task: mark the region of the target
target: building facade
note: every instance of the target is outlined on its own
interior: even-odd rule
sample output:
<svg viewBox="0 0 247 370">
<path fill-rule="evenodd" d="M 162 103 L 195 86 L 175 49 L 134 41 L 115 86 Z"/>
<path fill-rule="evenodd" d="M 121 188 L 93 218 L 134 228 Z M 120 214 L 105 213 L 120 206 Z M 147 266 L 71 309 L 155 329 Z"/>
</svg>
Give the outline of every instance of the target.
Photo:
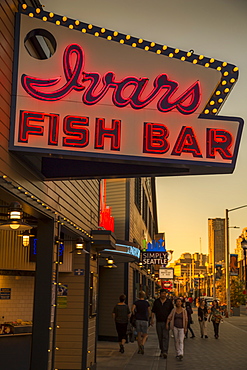
<svg viewBox="0 0 247 370">
<path fill-rule="evenodd" d="M 221 262 L 225 260 L 225 219 L 219 218 L 215 218 L 213 219 L 208 219 L 208 238 L 209 263 L 211 267 L 212 265 Z"/>
<path fill-rule="evenodd" d="M 111 208 L 114 219 L 117 245 L 120 245 L 127 241 L 135 247 L 141 250 L 144 244 L 154 239 L 157 229 L 156 197 L 155 182 L 155 178 L 133 178 L 131 179 L 108 179 L 106 183 L 106 195 L 107 203 Z M 104 268 L 105 261 L 100 262 L 99 274 L 100 278 L 99 295 L 99 339 L 104 340 L 116 340 L 116 330 L 111 317 L 113 308 L 118 301 L 118 297 L 124 293 L 127 298 L 126 302 L 131 308 L 134 301 L 138 298 L 138 294 L 140 290 L 144 290 L 149 298 L 154 295 L 154 272 L 152 267 L 142 268 L 137 262 L 124 262 L 123 256 L 112 255 L 117 268 L 111 269 Z"/>
</svg>

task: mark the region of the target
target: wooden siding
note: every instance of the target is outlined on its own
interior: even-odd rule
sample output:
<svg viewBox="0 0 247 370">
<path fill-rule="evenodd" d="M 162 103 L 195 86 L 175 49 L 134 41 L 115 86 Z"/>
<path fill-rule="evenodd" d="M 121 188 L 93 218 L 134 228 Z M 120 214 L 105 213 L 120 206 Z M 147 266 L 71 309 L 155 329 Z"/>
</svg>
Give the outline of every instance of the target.
<svg viewBox="0 0 247 370">
<path fill-rule="evenodd" d="M 112 207 L 112 215 L 114 218 L 115 229 L 114 233 L 115 233 L 118 239 L 123 240 L 125 239 L 125 235 L 126 207 L 126 179 L 111 179 L 107 180 L 106 193 L 106 202 L 108 206 Z"/>
<path fill-rule="evenodd" d="M 96 316 L 92 316 L 94 317 L 89 318 L 88 329 L 88 345 L 87 350 L 88 348 L 87 363 L 87 367 L 90 368 L 95 362 L 95 353 L 96 333 Z M 90 268 L 90 272 L 95 273 L 93 274 L 98 274 L 98 260 L 91 259 Z M 99 283 L 99 275 L 98 277 L 98 285 Z"/>
<path fill-rule="evenodd" d="M 129 199 L 130 207 L 130 234 L 129 241 L 133 242 L 134 238 L 141 246 L 142 244 L 142 240 L 146 237 L 149 242 L 151 239 L 151 237 L 148 232 L 148 228 L 144 221 L 142 216 L 136 206 L 134 201 L 135 193 L 135 183 L 134 179 L 130 179 L 130 201 Z M 145 178 L 142 178 L 142 186 L 143 190 L 141 190 L 147 194 L 147 190 L 145 184 Z M 151 200 L 149 196 L 147 196 L 149 208 L 152 213 L 152 198 Z"/>
<path fill-rule="evenodd" d="M 59 282 L 68 285 L 67 306 L 66 308 L 58 308 L 57 315 L 57 325 L 60 327 L 57 330 L 56 341 L 56 345 L 59 349 L 56 353 L 56 367 L 62 370 L 71 368 L 76 369 L 81 369 L 82 355 L 83 324 L 84 310 L 84 300 L 85 288 L 84 283 L 85 275 L 77 276 L 72 273 L 59 273 Z M 73 268 L 81 268 L 85 269 L 85 255 L 73 255 Z"/>
<path fill-rule="evenodd" d="M 96 228 L 98 224 L 98 210 L 99 188 L 98 180 L 89 180 L 81 181 L 79 180 L 54 182 L 50 181 L 44 182 L 31 171 L 28 165 L 22 162 L 20 157 L 13 154 L 8 151 L 9 137 L 11 96 L 14 35 L 14 13 L 16 10 L 17 1 L 6 0 L 1 2 L 0 7 L 0 106 L 0 174 L 5 175 L 41 200 L 49 206 L 58 210 L 60 214 L 69 219 L 87 231 L 92 228 Z"/>
</svg>

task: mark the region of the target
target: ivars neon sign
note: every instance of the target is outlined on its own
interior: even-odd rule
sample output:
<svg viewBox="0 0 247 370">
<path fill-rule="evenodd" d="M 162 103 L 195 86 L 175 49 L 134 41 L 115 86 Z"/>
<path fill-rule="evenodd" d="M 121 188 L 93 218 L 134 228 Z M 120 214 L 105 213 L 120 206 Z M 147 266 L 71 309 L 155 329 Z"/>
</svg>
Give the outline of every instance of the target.
<svg viewBox="0 0 247 370">
<path fill-rule="evenodd" d="M 163 175 L 175 172 L 170 168 L 180 169 L 178 174 L 229 173 L 233 171 L 237 156 L 243 125 L 242 119 L 233 117 L 224 117 L 216 114 L 238 76 L 238 72 L 235 66 L 209 58 L 203 63 L 203 57 L 194 55 L 177 50 L 156 45 L 146 60 L 146 50 L 152 49 L 154 42 L 149 45 L 142 40 L 133 40 L 117 33 L 102 32 L 86 25 L 78 27 L 78 33 L 63 27 L 57 27 L 51 20 L 43 23 L 38 14 L 31 18 L 22 13 L 17 19 L 17 33 L 19 37 L 19 46 L 15 51 L 15 59 L 12 122 L 10 150 L 39 153 L 41 157 L 49 153 L 49 158 L 60 156 L 70 160 L 81 157 L 90 163 L 90 173 L 101 178 L 105 177 L 104 166 L 108 166 L 108 174 L 118 176 L 118 168 L 110 164 L 129 164 L 121 171 L 121 176 Z M 36 60 L 26 51 L 23 41 L 31 31 L 43 28 L 55 38 L 58 46 L 54 55 L 46 60 Z M 42 11 L 42 19 L 48 15 Z M 91 171 L 95 164 L 95 172 Z"/>
<path fill-rule="evenodd" d="M 48 101 L 54 101 L 61 100 L 73 90 L 82 92 L 82 100 L 84 104 L 90 105 L 94 105 L 101 101 L 109 90 L 113 88 L 112 97 L 112 101 L 115 106 L 121 108 L 129 105 L 134 109 L 141 109 L 147 106 L 161 93 L 163 93 L 162 97 L 158 100 L 157 109 L 162 112 L 168 112 L 176 108 L 181 114 L 192 114 L 197 108 L 200 102 L 200 82 L 196 81 L 184 92 L 177 98 L 172 98 L 179 87 L 179 83 L 168 78 L 167 74 L 158 75 L 153 82 L 153 87 L 151 92 L 144 97 L 149 80 L 148 78 L 127 77 L 117 82 L 115 72 L 107 72 L 102 76 L 98 73 L 87 72 L 83 71 L 85 58 L 82 48 L 76 44 L 72 44 L 66 47 L 63 57 L 63 68 L 66 81 L 64 85 L 56 90 L 47 92 L 43 90 L 49 87 L 58 85 L 61 81 L 61 77 L 49 79 L 45 79 L 29 76 L 25 74 L 22 75 L 22 86 L 29 95 L 37 99 Z M 130 86 L 134 87 L 128 97 L 125 97 L 125 89 Z M 71 61 L 73 54 L 77 57 L 73 69 Z M 86 81 L 90 81 L 89 86 L 85 87 Z"/>
</svg>

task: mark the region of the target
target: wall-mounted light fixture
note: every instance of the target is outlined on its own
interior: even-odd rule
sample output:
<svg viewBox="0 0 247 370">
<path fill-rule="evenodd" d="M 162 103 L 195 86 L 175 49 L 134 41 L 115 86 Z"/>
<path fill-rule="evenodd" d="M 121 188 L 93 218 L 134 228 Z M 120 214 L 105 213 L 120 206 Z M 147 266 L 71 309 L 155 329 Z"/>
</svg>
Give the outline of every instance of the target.
<svg viewBox="0 0 247 370">
<path fill-rule="evenodd" d="M 24 247 L 28 247 L 30 242 L 30 237 L 34 237 L 36 235 L 31 234 L 30 231 L 31 230 L 25 230 L 25 231 L 18 235 L 18 236 L 22 237 L 22 243 Z"/>
<path fill-rule="evenodd" d="M 75 248 L 69 253 L 77 253 L 75 254 L 80 255 L 84 253 L 89 254 L 89 252 L 84 248 L 85 244 L 84 239 L 82 237 L 78 237 L 78 238 L 74 240 L 70 239 L 60 239 L 56 238 L 55 242 L 58 243 L 62 243 L 66 241 L 76 242 L 75 243 Z"/>
<path fill-rule="evenodd" d="M 113 268 L 117 268 L 117 267 L 114 263 L 113 257 L 111 256 L 110 255 L 107 259 L 106 257 L 107 265 L 103 266 L 106 268 L 111 268 L 109 269 Z"/>
<path fill-rule="evenodd" d="M 0 230 L 17 230 L 21 231 L 28 230 L 32 229 L 34 227 L 24 222 L 23 217 L 23 212 L 21 204 L 18 202 L 13 202 L 8 206 L 0 206 L 0 208 L 8 208 L 8 212 L 7 214 L 8 218 L 7 222 L 0 224 Z"/>
</svg>

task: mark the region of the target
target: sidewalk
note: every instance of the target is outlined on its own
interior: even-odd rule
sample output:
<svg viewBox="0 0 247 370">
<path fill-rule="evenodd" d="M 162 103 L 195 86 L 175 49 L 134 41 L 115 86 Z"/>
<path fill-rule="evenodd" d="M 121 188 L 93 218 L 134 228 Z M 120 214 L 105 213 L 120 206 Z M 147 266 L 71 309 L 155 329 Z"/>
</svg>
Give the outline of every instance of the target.
<svg viewBox="0 0 247 370">
<path fill-rule="evenodd" d="M 173 338 L 170 338 L 169 352 L 167 360 L 159 357 L 160 352 L 158 347 L 158 343 L 155 328 L 150 327 L 148 340 L 145 346 L 145 355 L 137 354 L 137 342 L 125 345 L 125 353 L 121 354 L 119 351 L 118 343 L 108 342 L 98 342 L 97 370 L 124 370 L 157 370 L 161 369 L 166 370 L 206 370 L 210 369 L 225 370 L 243 370 L 247 369 L 247 352 L 246 348 L 247 342 L 247 315 L 242 315 L 239 317 L 231 317 L 225 320 L 223 324 L 220 324 L 220 337 L 218 340 L 214 339 L 213 328 L 212 323 L 208 323 L 208 339 L 201 339 L 196 315 L 194 313 L 194 323 L 192 327 L 195 333 L 196 337 L 191 340 L 189 332 L 189 338 L 185 340 L 185 350 L 183 362 L 176 361 Z"/>
</svg>

